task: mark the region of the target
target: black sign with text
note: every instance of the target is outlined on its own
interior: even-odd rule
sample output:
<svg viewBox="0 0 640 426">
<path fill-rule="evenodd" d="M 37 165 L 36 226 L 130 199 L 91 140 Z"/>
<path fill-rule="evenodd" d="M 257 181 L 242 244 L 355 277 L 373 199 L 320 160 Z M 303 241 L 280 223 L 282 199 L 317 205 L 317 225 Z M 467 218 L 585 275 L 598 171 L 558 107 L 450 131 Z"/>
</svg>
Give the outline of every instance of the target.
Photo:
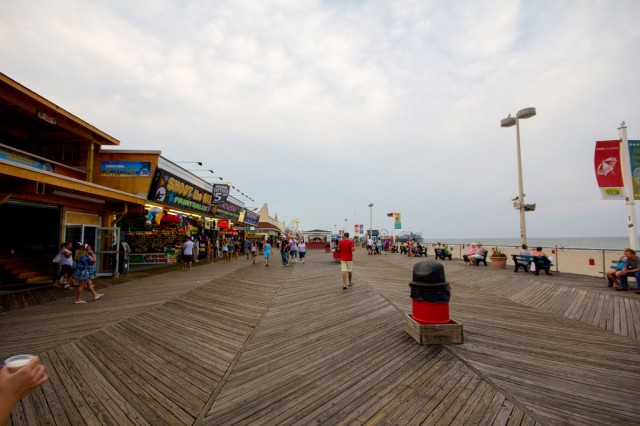
<svg viewBox="0 0 640 426">
<path fill-rule="evenodd" d="M 181 179 L 164 170 L 158 169 L 154 175 L 148 196 L 148 200 L 164 204 L 182 210 L 187 210 L 207 214 L 211 212 L 212 208 L 212 196 L 208 192 Z"/>
</svg>

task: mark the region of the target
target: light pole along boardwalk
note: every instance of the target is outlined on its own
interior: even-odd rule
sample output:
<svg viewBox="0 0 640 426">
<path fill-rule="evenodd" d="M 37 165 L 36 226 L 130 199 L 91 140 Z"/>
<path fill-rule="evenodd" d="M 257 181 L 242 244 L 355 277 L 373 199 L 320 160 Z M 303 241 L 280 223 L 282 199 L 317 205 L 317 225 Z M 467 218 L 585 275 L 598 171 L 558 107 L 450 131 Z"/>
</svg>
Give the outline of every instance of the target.
<svg viewBox="0 0 640 426">
<path fill-rule="evenodd" d="M 170 271 L 107 288 L 105 298 L 79 306 L 66 299 L 8 312 L 0 316 L 0 357 L 26 352 L 38 354 L 49 371 L 50 380 L 15 407 L 9 424 L 208 425 L 231 424 L 487 424 L 510 425 L 549 424 L 638 424 L 640 420 L 640 296 L 630 292 L 611 292 L 601 279 L 571 275 L 538 276 L 487 267 L 464 266 L 461 261 L 444 261 L 446 276 L 452 288 L 451 317 L 464 324 L 464 345 L 419 347 L 404 331 L 403 314 L 410 311 L 409 288 L 413 263 L 425 259 L 398 255 L 369 256 L 358 248 L 354 264 L 354 287 L 343 292 L 338 264 L 331 262 L 331 254 L 311 250 L 306 263 L 284 268 L 274 262 L 268 268 L 242 259 L 230 263 L 199 264 L 192 272 Z"/>
</svg>

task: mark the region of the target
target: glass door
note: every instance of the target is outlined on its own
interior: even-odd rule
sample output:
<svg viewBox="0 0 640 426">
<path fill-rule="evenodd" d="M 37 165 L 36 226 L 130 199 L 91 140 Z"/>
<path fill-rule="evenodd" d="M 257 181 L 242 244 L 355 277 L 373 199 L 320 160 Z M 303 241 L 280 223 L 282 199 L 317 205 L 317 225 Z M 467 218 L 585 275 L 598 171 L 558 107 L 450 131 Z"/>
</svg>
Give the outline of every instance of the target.
<svg viewBox="0 0 640 426">
<path fill-rule="evenodd" d="M 118 260 L 119 262 L 118 250 L 120 242 L 120 229 L 112 227 L 101 227 L 96 229 L 96 239 L 94 249 L 97 258 L 96 267 L 96 276 L 113 276 L 118 270 Z"/>
<path fill-rule="evenodd" d="M 65 242 L 73 242 L 75 247 L 77 243 L 83 243 L 83 225 L 67 225 L 65 233 Z"/>
<path fill-rule="evenodd" d="M 74 243 L 85 243 L 91 245 L 96 255 L 96 276 L 112 276 L 118 269 L 118 249 L 120 241 L 119 228 L 113 228 L 99 227 L 87 225 L 67 225 L 65 233 L 65 241 L 70 241 Z"/>
</svg>

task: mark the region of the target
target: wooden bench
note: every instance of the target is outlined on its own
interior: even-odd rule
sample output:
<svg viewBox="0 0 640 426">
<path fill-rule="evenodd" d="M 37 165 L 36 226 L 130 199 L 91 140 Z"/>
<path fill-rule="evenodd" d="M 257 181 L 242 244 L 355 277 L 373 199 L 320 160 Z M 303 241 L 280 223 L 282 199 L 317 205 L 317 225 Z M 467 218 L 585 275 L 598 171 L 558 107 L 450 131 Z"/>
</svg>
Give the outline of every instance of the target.
<svg viewBox="0 0 640 426">
<path fill-rule="evenodd" d="M 513 254 L 512 257 L 515 267 L 514 272 L 518 272 L 519 268 L 523 268 L 524 272 L 529 272 L 528 268 L 533 261 L 533 256 L 523 255 L 519 255 Z"/>
<path fill-rule="evenodd" d="M 552 275 L 549 270 L 552 265 L 553 267 L 553 265 L 549 259 L 545 257 L 541 256 L 533 256 L 533 263 L 535 264 L 536 268 L 535 275 L 539 275 L 540 270 L 544 270 L 547 275 Z"/>
<path fill-rule="evenodd" d="M 477 266 L 481 263 L 484 263 L 485 266 L 488 266 L 487 262 L 486 258 L 487 260 L 488 251 L 485 251 L 483 257 L 484 258 L 475 258 L 475 264 L 473 265 Z"/>
<path fill-rule="evenodd" d="M 476 259 L 474 255 L 471 255 L 472 258 L 473 256 L 476 262 L 472 265 L 478 266 L 480 262 L 481 263 L 484 263 L 485 266 L 488 266 L 486 259 L 489 252 L 485 252 L 483 256 L 483 258 L 479 259 L 477 257 Z M 463 258 L 464 262 L 467 263 L 471 264 L 470 255 L 464 253 Z"/>
<path fill-rule="evenodd" d="M 421 257 L 424 255 L 426 257 L 428 257 L 427 251 L 427 247 L 422 247 L 422 249 L 420 250 L 416 249 L 415 255 Z"/>
<path fill-rule="evenodd" d="M 452 257 L 451 253 L 445 253 L 444 250 L 440 249 L 434 249 L 435 251 L 435 255 L 436 259 L 439 259 L 444 260 L 447 258 L 452 261 Z"/>
</svg>

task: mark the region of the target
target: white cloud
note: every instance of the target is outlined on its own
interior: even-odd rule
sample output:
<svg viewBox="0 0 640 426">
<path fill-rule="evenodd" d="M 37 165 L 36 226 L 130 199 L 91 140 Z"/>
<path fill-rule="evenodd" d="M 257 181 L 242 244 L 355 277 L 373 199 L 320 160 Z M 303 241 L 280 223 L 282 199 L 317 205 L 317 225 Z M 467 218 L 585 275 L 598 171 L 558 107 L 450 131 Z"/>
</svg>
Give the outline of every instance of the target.
<svg viewBox="0 0 640 426">
<path fill-rule="evenodd" d="M 321 228 L 354 216 L 368 222 L 368 202 L 376 203 L 375 227 L 384 225 L 383 209 L 405 212 L 405 226 L 432 235 L 476 235 L 477 223 L 467 219 L 479 211 L 487 235 L 518 236 L 518 218 L 509 201 L 516 193 L 515 129 L 501 129 L 499 120 L 523 107 L 536 106 L 539 115 L 521 123 L 525 192 L 540 208 L 529 216 L 530 231 L 570 236 L 626 232 L 626 222 L 610 225 L 619 207 L 599 200 L 592 169 L 594 140 L 615 138 L 618 122 L 628 120 L 630 136 L 638 135 L 639 83 L 634 74 L 640 62 L 635 52 L 640 36 L 636 22 L 640 5 L 633 1 L 591 3 L 588 9 L 580 1 L 552 2 L 481 1 L 469 3 L 430 1 L 369 2 L 203 1 L 81 2 L 9 1 L 0 18 L 0 56 L 4 73 L 122 141 L 122 148 L 154 147 L 176 160 L 195 155 L 258 200 L 265 201 L 283 217 L 299 217 L 306 228 Z"/>
</svg>

